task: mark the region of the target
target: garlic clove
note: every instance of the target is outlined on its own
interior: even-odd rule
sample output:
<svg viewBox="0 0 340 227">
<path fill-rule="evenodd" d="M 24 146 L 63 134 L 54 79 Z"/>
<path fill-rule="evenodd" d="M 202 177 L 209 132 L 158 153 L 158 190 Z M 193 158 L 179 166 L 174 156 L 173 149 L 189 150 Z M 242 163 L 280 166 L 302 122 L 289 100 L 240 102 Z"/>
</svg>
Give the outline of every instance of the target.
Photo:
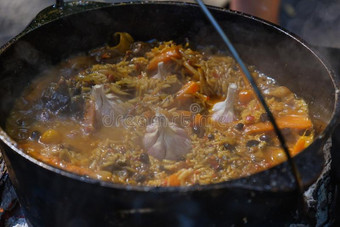
<svg viewBox="0 0 340 227">
<path fill-rule="evenodd" d="M 164 115 L 158 115 L 158 116 L 153 123 L 147 126 L 146 133 L 143 139 L 144 147 L 150 155 L 158 159 L 178 160 L 186 154 L 190 152 L 192 148 L 190 138 L 187 133 L 184 129 L 179 127 L 174 123 L 170 122 Z"/>
<path fill-rule="evenodd" d="M 232 122 L 235 118 L 234 109 L 234 105 L 235 95 L 237 90 L 237 86 L 235 83 L 231 83 L 228 87 L 227 96 L 225 100 L 221 102 L 216 103 L 213 107 L 212 110 L 213 114 L 212 115 L 212 119 L 217 122 L 224 123 L 228 123 Z"/>
<path fill-rule="evenodd" d="M 159 62 L 158 65 L 158 69 L 157 73 L 151 78 L 158 79 L 162 79 L 166 78 L 166 73 L 165 66 L 164 62 Z"/>
</svg>

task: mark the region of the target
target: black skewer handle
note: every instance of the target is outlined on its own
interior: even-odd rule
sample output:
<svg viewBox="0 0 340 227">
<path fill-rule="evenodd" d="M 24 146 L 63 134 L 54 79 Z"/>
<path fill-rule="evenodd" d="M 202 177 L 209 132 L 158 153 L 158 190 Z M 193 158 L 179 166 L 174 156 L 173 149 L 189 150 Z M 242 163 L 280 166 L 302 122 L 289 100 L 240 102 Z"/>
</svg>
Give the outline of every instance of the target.
<svg viewBox="0 0 340 227">
<path fill-rule="evenodd" d="M 240 66 L 241 70 L 243 71 L 251 85 L 258 98 L 265 110 L 274 129 L 274 130 L 278 137 L 280 143 L 286 155 L 292 171 L 295 181 L 297 189 L 302 197 L 303 191 L 303 187 L 300 174 L 296 165 L 293 159 L 290 154 L 284 138 L 278 126 L 272 113 L 269 108 L 256 83 L 236 50 L 231 42 L 218 23 L 205 5 L 203 0 L 195 0 L 202 10 L 207 17 L 210 22 L 222 39 L 228 48 L 232 55 Z"/>
</svg>

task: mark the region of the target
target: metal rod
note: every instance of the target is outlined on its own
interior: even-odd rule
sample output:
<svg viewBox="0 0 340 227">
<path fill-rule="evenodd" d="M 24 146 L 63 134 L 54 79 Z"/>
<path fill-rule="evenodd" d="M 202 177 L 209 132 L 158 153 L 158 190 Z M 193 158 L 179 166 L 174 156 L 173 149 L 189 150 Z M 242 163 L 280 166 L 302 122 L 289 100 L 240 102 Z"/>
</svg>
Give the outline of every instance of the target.
<svg viewBox="0 0 340 227">
<path fill-rule="evenodd" d="M 218 23 L 205 5 L 202 0 L 195 0 L 199 5 L 202 10 L 209 20 L 225 43 L 228 47 L 232 55 L 236 60 L 240 66 L 254 90 L 258 98 L 265 110 L 271 123 L 272 123 L 274 130 L 278 137 L 280 143 L 286 155 L 294 176 L 297 189 L 302 196 L 303 193 L 303 188 L 301 180 L 300 174 L 295 163 L 290 154 L 287 146 L 286 145 L 285 140 L 276 122 L 274 117 L 267 104 L 258 87 L 257 86 L 255 81 L 248 70 L 235 48 Z"/>
<path fill-rule="evenodd" d="M 56 0 L 56 2 L 55 6 L 59 8 L 59 7 L 63 7 L 64 5 L 64 0 Z"/>
</svg>

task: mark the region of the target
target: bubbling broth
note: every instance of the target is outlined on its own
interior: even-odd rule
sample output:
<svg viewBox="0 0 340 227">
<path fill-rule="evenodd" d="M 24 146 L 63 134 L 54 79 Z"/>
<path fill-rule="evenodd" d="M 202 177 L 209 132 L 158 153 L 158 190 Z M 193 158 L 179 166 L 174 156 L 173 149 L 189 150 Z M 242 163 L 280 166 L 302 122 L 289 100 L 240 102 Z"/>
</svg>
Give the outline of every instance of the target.
<svg viewBox="0 0 340 227">
<path fill-rule="evenodd" d="M 207 49 L 200 51 L 191 49 L 188 44 L 178 45 L 172 41 L 160 42 L 135 42 L 128 33 L 115 33 L 121 39 L 117 46 L 104 46 L 68 59 L 51 69 L 33 82 L 16 102 L 6 124 L 7 133 L 18 142 L 19 147 L 33 157 L 55 167 L 93 178 L 123 184 L 157 186 L 183 186 L 216 183 L 246 176 L 265 170 L 286 160 L 285 155 L 264 110 L 234 59 L 222 54 L 214 54 Z M 286 87 L 278 85 L 273 79 L 259 72 L 253 67 L 249 68 L 277 121 L 292 155 L 299 153 L 313 141 L 314 132 L 306 102 L 293 93 Z"/>
</svg>

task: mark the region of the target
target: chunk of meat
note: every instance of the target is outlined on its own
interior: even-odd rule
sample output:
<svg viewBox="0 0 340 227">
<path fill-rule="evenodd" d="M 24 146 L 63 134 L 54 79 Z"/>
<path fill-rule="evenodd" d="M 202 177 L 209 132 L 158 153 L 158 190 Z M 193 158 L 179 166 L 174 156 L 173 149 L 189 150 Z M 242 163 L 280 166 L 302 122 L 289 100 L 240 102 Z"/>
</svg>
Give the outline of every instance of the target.
<svg viewBox="0 0 340 227">
<path fill-rule="evenodd" d="M 63 76 L 57 83 L 52 83 L 49 87 L 45 89 L 41 97 L 41 103 L 37 104 L 40 105 L 43 110 L 41 114 L 43 116 L 39 119 L 44 119 L 47 115 L 51 116 L 55 115 L 55 116 L 60 114 L 63 115 L 73 116 L 77 119 L 82 119 L 84 112 L 84 98 L 81 92 L 81 87 L 79 83 L 70 79 L 66 80 Z"/>
<path fill-rule="evenodd" d="M 65 113 L 69 111 L 69 107 L 71 99 L 71 98 L 68 91 L 68 86 L 65 79 L 62 77 L 58 82 L 49 87 L 43 92 L 42 97 L 41 99 L 45 108 L 50 112 L 56 115 L 60 113 Z"/>
</svg>

